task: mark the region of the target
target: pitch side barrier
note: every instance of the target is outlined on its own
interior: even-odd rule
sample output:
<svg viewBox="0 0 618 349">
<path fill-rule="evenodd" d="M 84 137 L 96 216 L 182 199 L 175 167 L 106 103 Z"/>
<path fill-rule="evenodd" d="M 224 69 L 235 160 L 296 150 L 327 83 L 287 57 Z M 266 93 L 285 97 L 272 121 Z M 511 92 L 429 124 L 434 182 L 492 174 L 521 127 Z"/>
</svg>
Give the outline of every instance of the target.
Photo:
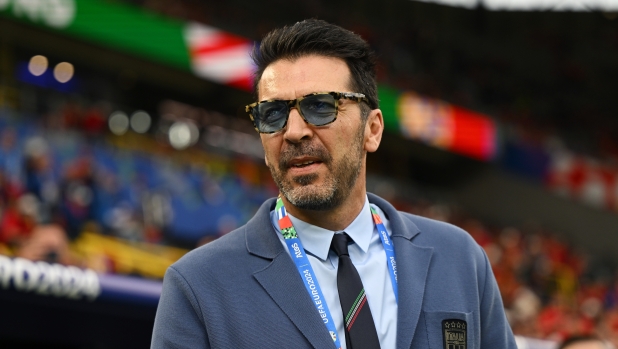
<svg viewBox="0 0 618 349">
<path fill-rule="evenodd" d="M 149 280 L 135 277 L 109 274 L 99 274 L 90 269 L 81 269 L 74 266 L 67 266 L 39 261 L 32 261 L 21 258 L 11 258 L 4 256 L 0 256 L 0 289 L 7 290 L 11 289 L 16 291 L 35 295 L 89 301 L 102 300 L 116 302 L 138 303 L 149 306 L 156 307 L 160 296 L 162 285 L 160 281 Z"/>
</svg>

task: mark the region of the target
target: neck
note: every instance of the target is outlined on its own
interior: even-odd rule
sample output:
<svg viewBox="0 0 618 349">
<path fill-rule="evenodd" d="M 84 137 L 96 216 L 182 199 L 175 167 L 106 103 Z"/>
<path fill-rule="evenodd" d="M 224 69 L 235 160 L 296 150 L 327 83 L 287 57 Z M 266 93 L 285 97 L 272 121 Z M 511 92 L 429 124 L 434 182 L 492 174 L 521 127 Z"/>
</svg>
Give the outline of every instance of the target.
<svg viewBox="0 0 618 349">
<path fill-rule="evenodd" d="M 293 205 L 282 195 L 283 202 L 286 209 L 291 215 L 307 223 L 332 231 L 339 231 L 344 229 L 351 224 L 361 211 L 365 203 L 366 197 L 366 190 L 364 185 L 360 186 L 356 186 L 347 198 L 337 207 L 326 211 L 301 209 Z"/>
</svg>

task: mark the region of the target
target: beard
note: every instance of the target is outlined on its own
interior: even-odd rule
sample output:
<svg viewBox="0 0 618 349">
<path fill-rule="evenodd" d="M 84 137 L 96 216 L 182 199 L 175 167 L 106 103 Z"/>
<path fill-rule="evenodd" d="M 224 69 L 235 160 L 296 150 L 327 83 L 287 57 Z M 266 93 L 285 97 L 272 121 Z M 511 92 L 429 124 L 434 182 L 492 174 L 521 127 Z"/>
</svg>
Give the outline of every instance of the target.
<svg viewBox="0 0 618 349">
<path fill-rule="evenodd" d="M 349 195 L 361 171 L 364 153 L 362 148 L 364 136 L 365 124 L 362 123 L 355 136 L 350 153 L 345 155 L 336 162 L 323 146 L 310 143 L 306 141 L 295 144 L 289 144 L 281 153 L 278 163 L 268 162 L 273 179 L 282 195 L 293 205 L 300 209 L 311 210 L 329 210 L 339 206 Z M 297 176 L 290 179 L 286 175 L 290 160 L 303 156 L 308 156 L 317 158 L 328 168 L 328 173 L 322 184 L 313 184 L 319 179 L 319 174 L 312 174 Z"/>
</svg>

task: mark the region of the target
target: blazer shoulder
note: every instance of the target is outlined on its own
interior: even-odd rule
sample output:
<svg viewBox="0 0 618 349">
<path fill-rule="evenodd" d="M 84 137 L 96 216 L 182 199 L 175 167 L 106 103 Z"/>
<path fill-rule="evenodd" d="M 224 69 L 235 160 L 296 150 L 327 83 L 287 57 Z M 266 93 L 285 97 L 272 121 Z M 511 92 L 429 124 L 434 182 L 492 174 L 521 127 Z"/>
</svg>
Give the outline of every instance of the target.
<svg viewBox="0 0 618 349">
<path fill-rule="evenodd" d="M 406 223 L 411 223 L 419 229 L 420 233 L 413 239 L 415 244 L 436 247 L 459 246 L 474 250 L 481 251 L 480 247 L 468 232 L 452 224 L 420 216 L 405 212 L 399 212 Z"/>
<path fill-rule="evenodd" d="M 170 266 L 182 274 L 195 270 L 197 266 L 208 268 L 214 267 L 223 262 L 227 263 L 231 260 L 238 259 L 242 255 L 246 255 L 247 251 L 245 237 L 245 226 L 243 226 L 209 243 L 192 250 L 187 253 L 177 261 Z"/>
</svg>

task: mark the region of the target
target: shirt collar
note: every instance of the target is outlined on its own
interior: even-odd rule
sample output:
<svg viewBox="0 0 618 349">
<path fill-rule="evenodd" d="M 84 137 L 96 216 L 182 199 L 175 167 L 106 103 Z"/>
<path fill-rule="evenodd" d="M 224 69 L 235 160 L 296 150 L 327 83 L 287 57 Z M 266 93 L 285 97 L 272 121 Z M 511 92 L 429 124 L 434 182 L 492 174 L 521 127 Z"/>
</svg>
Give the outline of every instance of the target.
<svg viewBox="0 0 618 349">
<path fill-rule="evenodd" d="M 365 254 L 369 247 L 374 229 L 374 224 L 367 196 L 364 205 L 361 211 L 350 225 L 343 230 L 339 231 L 331 231 L 305 222 L 288 214 L 305 250 L 317 257 L 323 260 L 327 259 L 332 239 L 334 234 L 344 232 L 348 234 Z"/>
</svg>

